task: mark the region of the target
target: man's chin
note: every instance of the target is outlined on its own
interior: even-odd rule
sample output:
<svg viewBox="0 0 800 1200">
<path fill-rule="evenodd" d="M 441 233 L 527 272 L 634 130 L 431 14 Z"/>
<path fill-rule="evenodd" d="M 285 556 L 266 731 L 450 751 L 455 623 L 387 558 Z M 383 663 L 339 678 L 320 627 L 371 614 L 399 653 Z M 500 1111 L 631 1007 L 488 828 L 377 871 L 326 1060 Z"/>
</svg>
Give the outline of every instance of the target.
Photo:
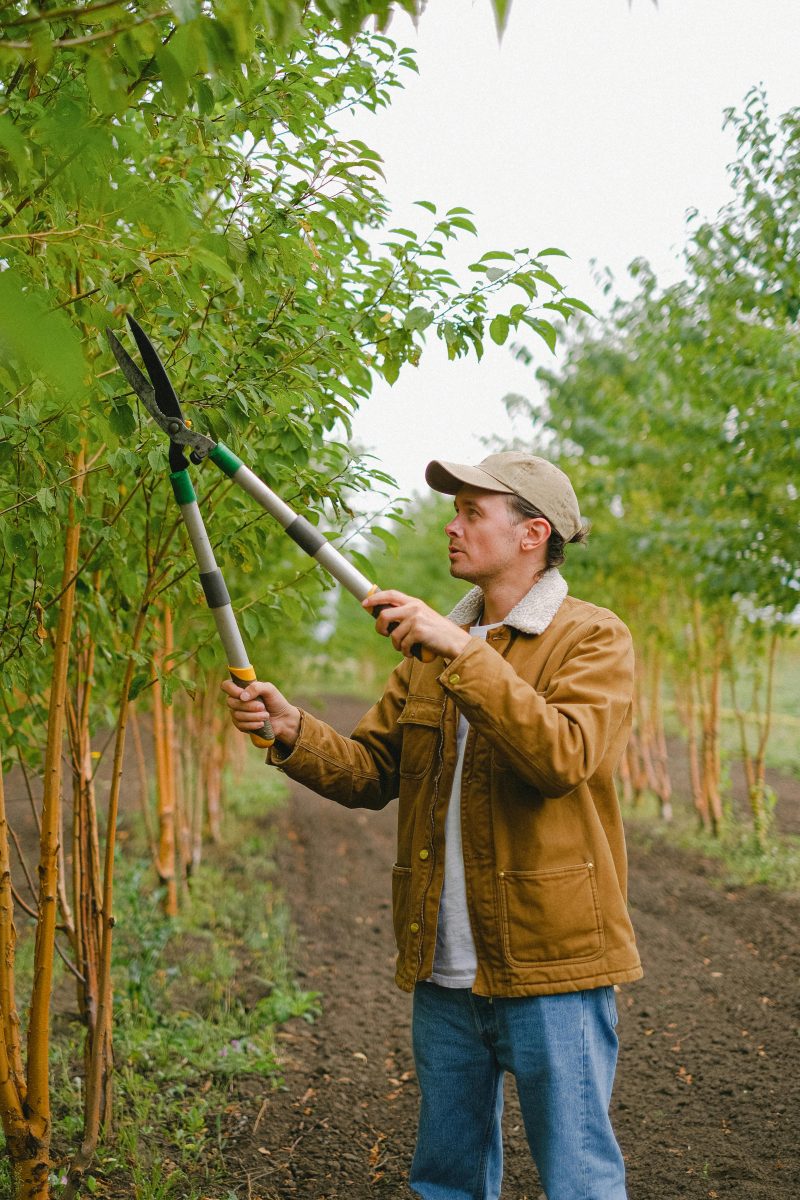
<svg viewBox="0 0 800 1200">
<path fill-rule="evenodd" d="M 460 563 L 458 559 L 451 560 L 449 569 L 450 573 L 453 578 L 462 579 L 468 582 L 475 582 L 468 567 L 465 563 Z"/>
</svg>

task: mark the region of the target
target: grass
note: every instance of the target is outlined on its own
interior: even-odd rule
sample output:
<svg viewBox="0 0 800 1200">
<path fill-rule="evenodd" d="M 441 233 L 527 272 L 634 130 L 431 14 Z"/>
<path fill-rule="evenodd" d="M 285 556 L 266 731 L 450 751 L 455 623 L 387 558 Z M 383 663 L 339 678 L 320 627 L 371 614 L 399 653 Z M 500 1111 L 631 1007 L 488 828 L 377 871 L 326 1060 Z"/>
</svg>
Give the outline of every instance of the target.
<svg viewBox="0 0 800 1200">
<path fill-rule="evenodd" d="M 238 1195 L 228 1151 L 231 1123 L 230 1082 L 246 1077 L 267 1093 L 281 1085 L 275 1050 L 276 1027 L 291 1018 L 313 1019 L 318 1010 L 316 994 L 297 989 L 291 973 L 291 932 L 287 911 L 273 878 L 272 836 L 262 819 L 265 810 L 281 804 L 284 785 L 280 778 L 261 769 L 229 789 L 234 801 L 225 812 L 225 845 L 208 847 L 180 917 L 164 919 L 150 864 L 132 855 L 129 840 L 117 866 L 114 972 L 114 1128 L 99 1150 L 84 1187 L 85 1194 L 153 1200 L 233 1200 Z M 82 1129 L 84 1028 L 77 1019 L 71 980 L 61 977 L 57 1007 L 65 1012 L 55 1018 L 51 1062 L 54 1144 L 53 1194 L 56 1198 Z M 24 938 L 19 953 L 19 996 L 27 995 L 30 985 L 32 938 Z M 12 1195 L 5 1165 L 0 1158 L 0 1199 Z"/>
<path fill-rule="evenodd" d="M 766 848 L 760 846 L 751 825 L 738 819 L 728 805 L 725 814 L 725 824 L 720 836 L 714 837 L 699 828 L 697 820 L 686 801 L 679 797 L 675 804 L 673 821 L 666 823 L 659 819 L 656 801 L 644 800 L 636 809 L 626 805 L 623 812 L 626 827 L 640 841 L 652 848 L 660 839 L 679 848 L 715 861 L 719 867 L 719 878 L 725 885 L 734 886 L 764 885 L 777 891 L 800 892 L 800 837 L 771 832 Z"/>
</svg>

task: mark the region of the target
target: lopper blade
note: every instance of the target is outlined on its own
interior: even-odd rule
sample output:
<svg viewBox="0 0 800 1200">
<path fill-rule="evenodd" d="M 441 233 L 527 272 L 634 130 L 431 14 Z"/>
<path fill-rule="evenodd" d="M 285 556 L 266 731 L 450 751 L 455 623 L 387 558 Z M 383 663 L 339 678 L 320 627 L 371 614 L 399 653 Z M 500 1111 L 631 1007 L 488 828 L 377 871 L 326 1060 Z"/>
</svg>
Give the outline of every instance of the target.
<svg viewBox="0 0 800 1200">
<path fill-rule="evenodd" d="M 106 336 L 112 351 L 125 378 L 153 418 L 165 432 L 168 432 L 165 418 L 158 406 L 155 397 L 155 391 L 151 383 L 144 375 L 111 330 L 106 330 Z"/>
<path fill-rule="evenodd" d="M 153 419 L 169 437 L 177 452 L 183 446 L 191 451 L 192 462 L 200 462 L 217 445 L 213 440 L 193 431 L 183 419 L 179 402 L 161 361 L 149 338 L 135 319 L 128 315 L 128 321 L 150 377 L 147 379 L 111 330 L 106 331 L 108 342 L 124 376 Z"/>
<path fill-rule="evenodd" d="M 155 400 L 162 414 L 167 417 L 183 420 L 180 404 L 160 358 L 148 336 L 136 320 L 128 313 L 127 320 L 154 388 Z"/>
</svg>

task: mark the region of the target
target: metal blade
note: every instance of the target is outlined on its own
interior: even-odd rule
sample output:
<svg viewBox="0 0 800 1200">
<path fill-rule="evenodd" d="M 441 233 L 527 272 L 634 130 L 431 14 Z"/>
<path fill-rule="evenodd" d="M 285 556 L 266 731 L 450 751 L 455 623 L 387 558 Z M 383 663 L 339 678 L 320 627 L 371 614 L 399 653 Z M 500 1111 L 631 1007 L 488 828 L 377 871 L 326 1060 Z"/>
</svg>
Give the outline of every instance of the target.
<svg viewBox="0 0 800 1200">
<path fill-rule="evenodd" d="M 143 374 L 111 330 L 106 330 L 107 339 L 119 366 L 125 378 L 153 418 L 165 432 L 168 432 L 166 419 L 160 410 L 156 402 L 154 388 L 150 382 Z"/>
<path fill-rule="evenodd" d="M 195 432 L 187 425 L 180 414 L 180 407 L 161 363 L 147 336 L 138 324 L 129 316 L 131 327 L 151 376 L 154 371 L 162 376 L 171 395 L 174 399 L 174 407 L 178 412 L 171 414 L 163 410 L 157 400 L 156 389 L 144 375 L 110 329 L 106 331 L 108 342 L 124 376 L 153 419 L 176 446 L 190 448 L 194 462 L 200 462 L 214 449 L 216 441 Z M 160 396 L 166 395 L 162 386 Z"/>
<path fill-rule="evenodd" d="M 179 401 L 159 356 L 146 333 L 132 316 L 128 315 L 127 319 L 154 387 L 154 407 L 143 401 L 159 425 L 169 436 L 174 446 L 190 449 L 193 462 L 200 463 L 217 444 L 211 439 L 193 431 L 183 418 Z M 175 462 L 180 456 L 175 455 Z"/>
<path fill-rule="evenodd" d="M 179 401 L 158 354 L 148 336 L 134 318 L 128 314 L 127 320 L 130 327 L 155 390 L 155 399 L 162 413 L 168 417 L 183 419 Z"/>
</svg>

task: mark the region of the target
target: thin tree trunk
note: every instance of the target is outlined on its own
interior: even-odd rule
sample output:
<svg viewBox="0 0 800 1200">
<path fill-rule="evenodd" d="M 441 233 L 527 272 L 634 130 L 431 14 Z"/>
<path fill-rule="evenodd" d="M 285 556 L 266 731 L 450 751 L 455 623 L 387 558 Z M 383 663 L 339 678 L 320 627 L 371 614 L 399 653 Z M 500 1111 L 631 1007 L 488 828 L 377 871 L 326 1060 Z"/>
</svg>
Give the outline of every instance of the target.
<svg viewBox="0 0 800 1200">
<path fill-rule="evenodd" d="M 652 653 L 649 706 L 652 743 L 652 757 L 655 791 L 659 802 L 661 819 L 668 823 L 673 817 L 671 801 L 672 789 L 670 776 L 663 716 L 662 693 L 663 683 L 661 651 L 656 647 Z"/>
<path fill-rule="evenodd" d="M 178 906 L 174 792 L 172 788 L 162 687 L 158 672 L 164 657 L 159 652 L 154 659 L 155 678 L 153 686 L 153 732 L 156 773 L 156 788 L 159 841 L 157 867 L 159 878 L 165 890 L 163 906 L 166 915 L 172 917 L 178 914 Z"/>
<path fill-rule="evenodd" d="M 709 681 L 709 692 L 703 734 L 704 787 L 711 819 L 711 832 L 716 838 L 721 833 L 723 822 L 722 800 L 720 791 L 721 775 L 720 739 L 719 738 L 722 659 L 719 628 L 715 628 L 711 675 Z"/>
<path fill-rule="evenodd" d="M 769 640 L 767 654 L 767 673 L 761 722 L 761 726 L 754 764 L 754 780 L 750 795 L 750 799 L 756 836 L 762 849 L 766 849 L 769 839 L 771 816 L 767 803 L 766 770 L 766 751 L 771 728 L 774 700 L 774 689 L 775 667 L 779 634 L 777 629 L 773 629 Z"/>
<path fill-rule="evenodd" d="M 699 601 L 695 601 L 693 608 L 694 651 L 701 730 L 701 748 L 700 755 L 702 800 L 701 811 L 707 828 L 713 836 L 719 836 L 723 823 L 723 811 L 720 791 L 721 771 L 719 734 L 721 671 L 724 658 L 724 625 L 721 617 L 717 615 L 713 618 L 710 663 L 706 662 L 702 611 Z"/>
<path fill-rule="evenodd" d="M 140 806 L 145 827 L 146 837 L 151 857 L 154 863 L 158 863 L 158 846 L 150 801 L 150 780 L 144 753 L 139 718 L 133 707 L 129 719 L 132 732 L 139 779 L 139 788 Z"/>
<path fill-rule="evenodd" d="M 729 648 L 727 656 L 732 703 L 739 733 L 740 752 L 748 789 L 748 797 L 756 838 L 761 849 L 766 849 L 769 843 L 771 816 L 767 800 L 768 794 L 766 784 L 766 751 L 771 728 L 774 699 L 774 680 L 779 631 L 773 628 L 768 641 L 766 653 L 766 680 L 764 686 L 763 703 L 759 695 L 758 676 L 754 679 L 751 709 L 751 715 L 757 730 L 756 748 L 751 753 L 748 735 L 747 714 L 740 706 L 736 686 L 736 672 L 733 654 Z"/>
<path fill-rule="evenodd" d="M 90 706 L 95 649 L 94 639 L 87 633 L 82 650 L 76 707 L 72 707 L 71 732 L 73 767 L 73 900 L 75 912 L 77 967 L 82 978 L 78 983 L 79 1008 L 87 1026 L 86 1051 L 87 1067 L 90 1060 L 98 1002 L 98 965 L 101 928 L 101 894 L 102 886 L 90 724 Z"/>
<path fill-rule="evenodd" d="M 39 873 L 39 906 L 34 955 L 34 974 L 28 1030 L 28 1087 L 26 1105 L 28 1132 L 24 1159 L 15 1163 L 15 1173 L 26 1182 L 26 1200 L 49 1195 L 51 1120 L 49 1081 L 50 1008 L 57 914 L 58 878 L 58 844 L 59 840 L 62 773 L 62 747 L 65 724 L 67 685 L 74 609 L 75 585 L 80 537 L 80 524 L 76 519 L 75 498 L 82 493 L 84 452 L 82 448 L 74 465 L 75 489 L 71 498 L 65 540 L 64 563 L 50 692 L 41 825 Z"/>
<path fill-rule="evenodd" d="M 693 804 L 702 828 L 708 831 L 710 827 L 709 815 L 705 805 L 705 798 L 702 786 L 698 738 L 698 715 L 696 697 L 699 687 L 696 668 L 690 664 L 687 684 L 683 687 L 683 682 L 679 681 L 679 694 L 683 701 L 681 709 L 686 735 L 691 794 Z"/>
<path fill-rule="evenodd" d="M 26 1097 L 26 1085 L 22 1060 L 20 1022 L 16 1005 L 15 970 L 16 933 L 8 835 L 3 775 L 0 771 L 0 1012 L 2 1016 L 4 1061 L 0 1052 L 2 1081 L 0 1085 L 0 1101 L 3 1111 L 3 1125 L 8 1137 L 7 1114 L 14 1114 L 16 1121 L 22 1121 L 22 1106 Z"/>
<path fill-rule="evenodd" d="M 209 835 L 213 844 L 220 844 L 222 839 L 222 765 L 224 753 L 224 732 L 217 730 L 208 754 L 203 758 L 203 776 Z M 211 689 L 206 687 L 203 699 L 204 711 L 203 724 L 211 724 L 215 718 L 218 702 Z"/>
</svg>

